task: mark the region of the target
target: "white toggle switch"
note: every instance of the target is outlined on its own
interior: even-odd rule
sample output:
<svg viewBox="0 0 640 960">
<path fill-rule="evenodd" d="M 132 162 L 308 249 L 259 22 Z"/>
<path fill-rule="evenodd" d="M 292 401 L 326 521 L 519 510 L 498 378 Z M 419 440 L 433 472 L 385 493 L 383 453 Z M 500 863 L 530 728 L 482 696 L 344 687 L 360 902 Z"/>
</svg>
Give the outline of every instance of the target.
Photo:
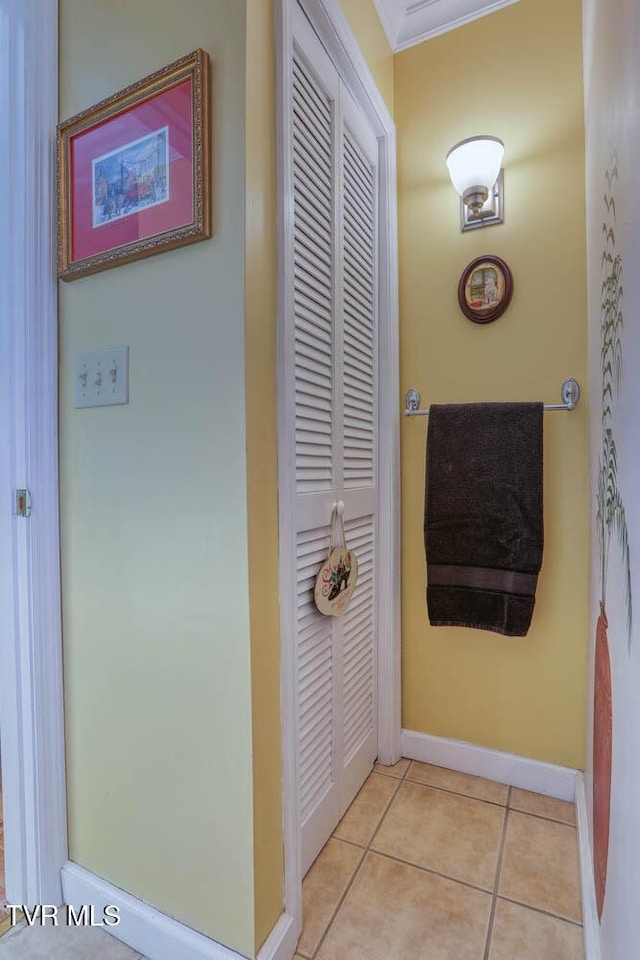
<svg viewBox="0 0 640 960">
<path fill-rule="evenodd" d="M 129 400 L 129 386 L 128 382 L 129 364 L 129 347 L 116 347 L 107 350 L 76 356 L 76 371 L 74 405 L 77 408 L 110 405 L 127 404 Z"/>
</svg>

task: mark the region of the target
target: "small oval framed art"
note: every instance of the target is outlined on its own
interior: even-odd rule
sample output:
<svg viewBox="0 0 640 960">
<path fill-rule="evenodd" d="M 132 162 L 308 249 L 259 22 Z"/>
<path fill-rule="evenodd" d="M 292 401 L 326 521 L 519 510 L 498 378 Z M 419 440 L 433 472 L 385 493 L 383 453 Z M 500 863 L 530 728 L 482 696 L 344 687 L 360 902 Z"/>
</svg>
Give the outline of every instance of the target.
<svg viewBox="0 0 640 960">
<path fill-rule="evenodd" d="M 510 303 L 513 291 L 513 278 L 510 270 L 506 263 L 497 256 L 485 255 L 475 259 L 468 264 L 461 275 L 458 287 L 458 298 L 460 307 L 465 316 L 473 322 L 482 324 L 489 323 L 499 318 L 506 310 Z"/>
</svg>

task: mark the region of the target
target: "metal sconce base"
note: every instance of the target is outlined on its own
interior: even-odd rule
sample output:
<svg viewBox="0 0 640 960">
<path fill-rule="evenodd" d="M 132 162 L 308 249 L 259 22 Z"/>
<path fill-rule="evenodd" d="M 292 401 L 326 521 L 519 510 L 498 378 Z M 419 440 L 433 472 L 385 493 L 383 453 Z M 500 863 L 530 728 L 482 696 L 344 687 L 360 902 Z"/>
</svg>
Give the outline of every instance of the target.
<svg viewBox="0 0 640 960">
<path fill-rule="evenodd" d="M 479 214 L 473 214 L 461 198 L 460 203 L 461 231 L 465 231 L 498 224 L 504 222 L 504 171 L 501 170 L 498 178 L 488 198 Z"/>
</svg>

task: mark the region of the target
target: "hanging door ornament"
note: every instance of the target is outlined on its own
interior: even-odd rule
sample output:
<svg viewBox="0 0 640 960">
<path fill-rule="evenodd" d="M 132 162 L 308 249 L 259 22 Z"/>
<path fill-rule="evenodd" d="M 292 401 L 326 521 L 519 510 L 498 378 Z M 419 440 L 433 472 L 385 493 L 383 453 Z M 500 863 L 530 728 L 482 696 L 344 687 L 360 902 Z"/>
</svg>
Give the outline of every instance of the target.
<svg viewBox="0 0 640 960">
<path fill-rule="evenodd" d="M 358 562 L 355 553 L 347 548 L 343 516 L 344 506 L 341 502 L 333 506 L 331 522 L 329 554 L 316 579 L 314 595 L 317 608 L 322 614 L 329 616 L 339 616 L 344 613 L 356 586 L 358 574 Z M 338 516 L 340 521 L 342 545 L 334 546 L 334 531 Z"/>
</svg>

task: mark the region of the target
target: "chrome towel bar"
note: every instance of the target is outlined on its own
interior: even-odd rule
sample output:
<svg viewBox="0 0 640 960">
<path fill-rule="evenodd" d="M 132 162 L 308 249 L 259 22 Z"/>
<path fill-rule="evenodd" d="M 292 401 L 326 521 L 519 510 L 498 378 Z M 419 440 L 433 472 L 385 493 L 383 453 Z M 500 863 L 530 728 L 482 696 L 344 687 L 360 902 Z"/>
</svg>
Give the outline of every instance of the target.
<svg viewBox="0 0 640 960">
<path fill-rule="evenodd" d="M 544 411 L 550 411 L 563 410 L 570 411 L 574 410 L 580 399 L 581 390 L 578 382 L 575 379 L 571 378 L 564 381 L 561 392 L 562 403 L 558 404 L 544 404 Z M 411 388 L 407 393 L 405 399 L 405 416 L 427 416 L 430 408 L 420 409 L 420 392 L 415 388 Z"/>
</svg>

